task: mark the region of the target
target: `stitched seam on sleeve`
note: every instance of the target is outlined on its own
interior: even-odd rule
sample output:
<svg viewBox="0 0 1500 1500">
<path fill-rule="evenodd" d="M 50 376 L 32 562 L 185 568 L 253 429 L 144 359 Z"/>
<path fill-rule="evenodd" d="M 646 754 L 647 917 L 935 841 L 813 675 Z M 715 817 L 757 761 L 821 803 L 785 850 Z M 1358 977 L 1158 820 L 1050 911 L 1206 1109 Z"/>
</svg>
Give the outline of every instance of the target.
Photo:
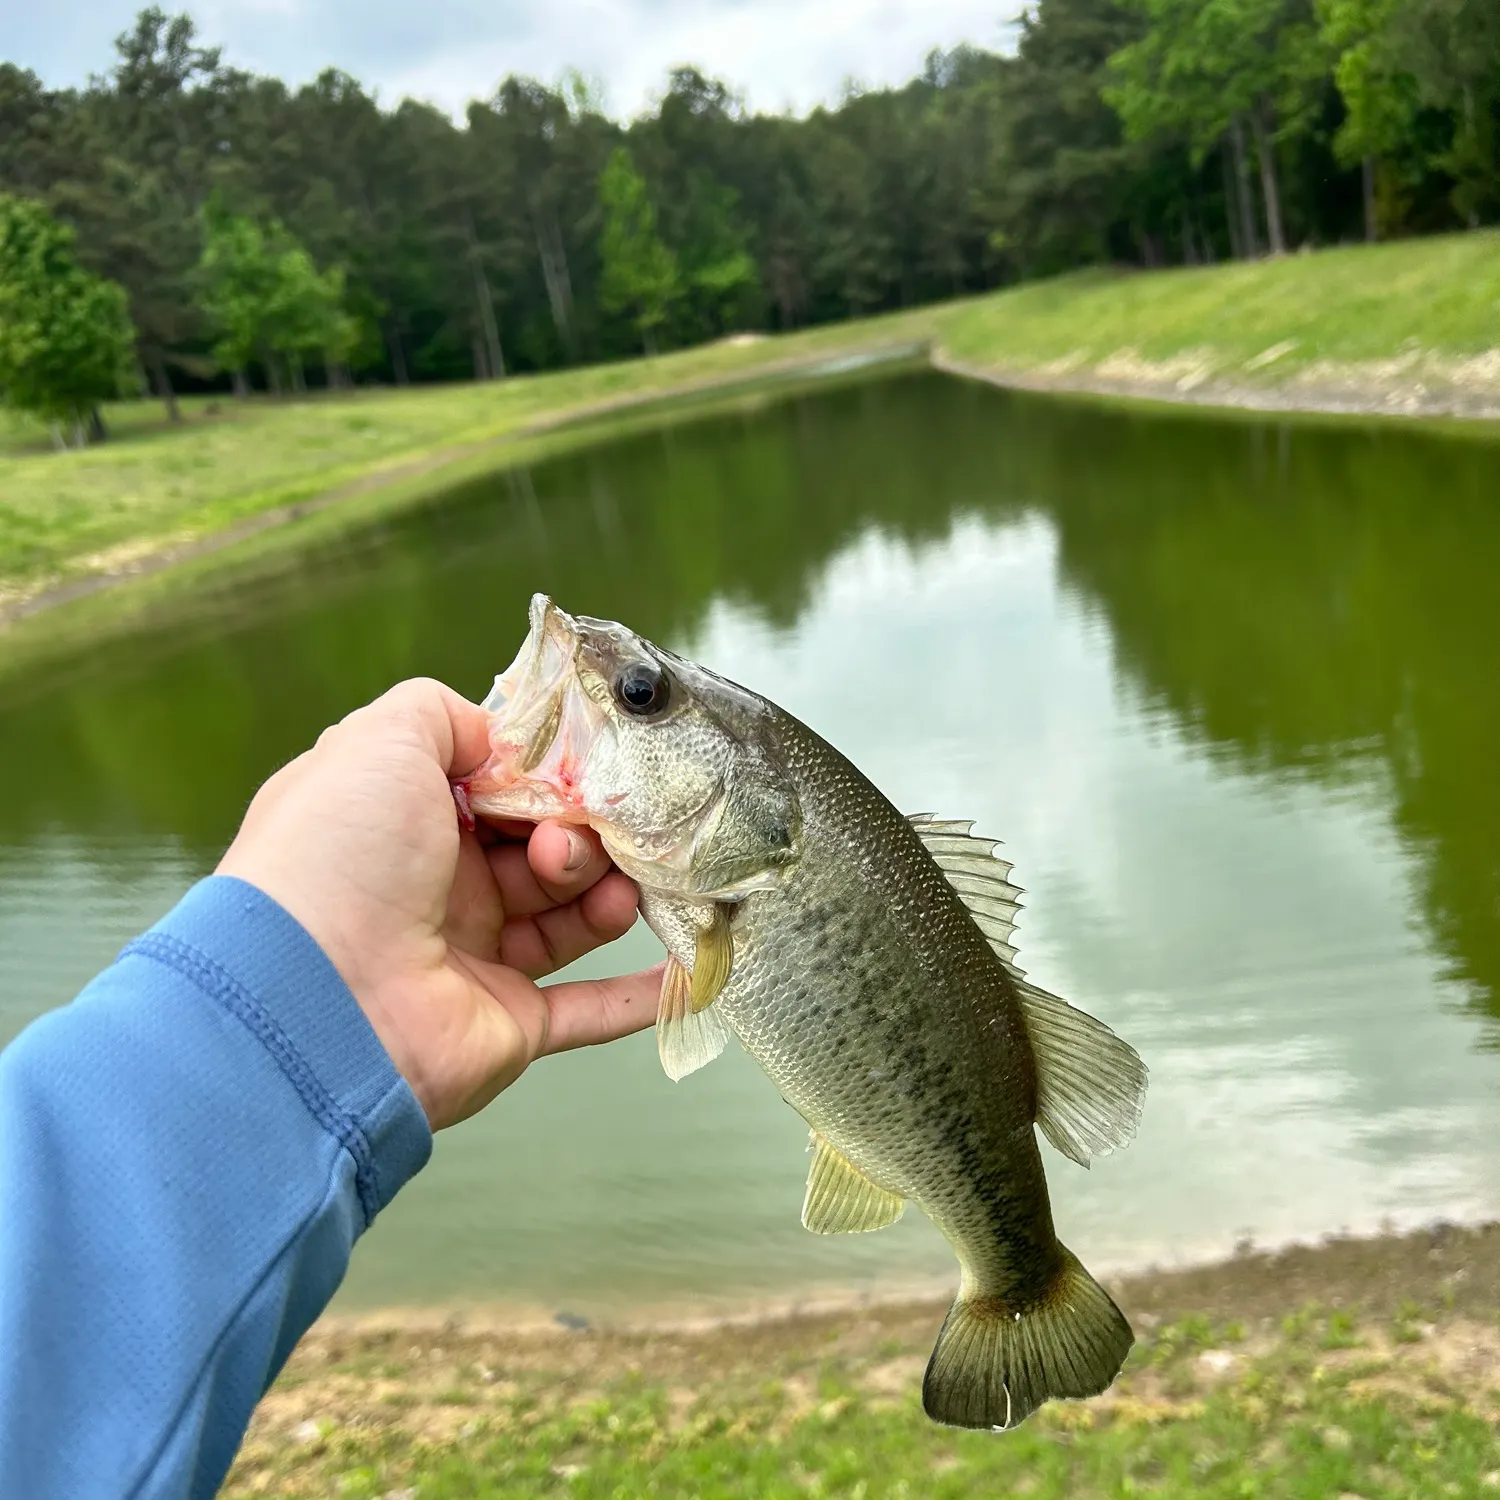
<svg viewBox="0 0 1500 1500">
<path fill-rule="evenodd" d="M 341 1108 L 275 1018 L 243 983 L 207 954 L 169 934 L 152 931 L 132 941 L 122 950 L 121 958 L 134 954 L 160 963 L 186 977 L 249 1030 L 271 1055 L 320 1126 L 348 1151 L 356 1167 L 356 1186 L 367 1229 L 376 1216 L 380 1204 L 378 1170 L 366 1135 L 352 1114 Z"/>
</svg>

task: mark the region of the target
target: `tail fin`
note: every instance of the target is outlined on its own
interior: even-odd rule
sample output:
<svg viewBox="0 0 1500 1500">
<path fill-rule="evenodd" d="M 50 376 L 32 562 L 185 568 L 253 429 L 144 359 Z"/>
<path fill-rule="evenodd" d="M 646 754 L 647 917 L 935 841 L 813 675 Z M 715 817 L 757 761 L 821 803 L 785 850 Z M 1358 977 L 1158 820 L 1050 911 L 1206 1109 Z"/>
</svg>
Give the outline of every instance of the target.
<svg viewBox="0 0 1500 1500">
<path fill-rule="evenodd" d="M 938 1337 L 923 1383 L 924 1408 L 932 1420 L 956 1427 L 1002 1430 L 1016 1426 L 1047 1399 L 1089 1397 L 1103 1392 L 1115 1378 L 1133 1342 L 1133 1331 L 1112 1300 L 1069 1251 L 1063 1249 L 1064 1264 L 1044 1299 L 1028 1307 L 1014 1308 L 994 1298 L 960 1296 L 951 1308 Z"/>
</svg>

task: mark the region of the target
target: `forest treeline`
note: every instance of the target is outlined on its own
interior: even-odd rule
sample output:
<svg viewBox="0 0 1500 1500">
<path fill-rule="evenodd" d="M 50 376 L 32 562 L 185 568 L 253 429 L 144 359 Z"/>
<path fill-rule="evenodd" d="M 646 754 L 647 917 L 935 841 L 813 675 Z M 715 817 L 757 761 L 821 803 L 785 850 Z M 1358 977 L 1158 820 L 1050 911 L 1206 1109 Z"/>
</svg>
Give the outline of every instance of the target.
<svg viewBox="0 0 1500 1500">
<path fill-rule="evenodd" d="M 118 41 L 114 68 L 81 89 L 54 89 L 22 66 L 0 63 L 0 381 L 11 395 L 29 378 L 4 332 L 32 318 L 110 330 L 107 378 L 138 378 L 170 402 L 173 388 L 491 377 L 704 340 L 739 330 L 798 327 L 901 307 L 1090 264 L 1192 264 L 1351 240 L 1470 227 L 1500 219 L 1500 0 L 1041 0 L 1020 20 L 1014 54 L 938 50 L 905 87 L 857 92 L 801 118 L 751 113 L 728 86 L 689 67 L 672 71 L 655 109 L 625 125 L 605 116 L 580 79 L 554 86 L 511 76 L 458 120 L 409 98 L 387 107 L 350 75 L 331 69 L 300 88 L 238 69 L 199 38 L 191 18 L 149 8 Z"/>
</svg>

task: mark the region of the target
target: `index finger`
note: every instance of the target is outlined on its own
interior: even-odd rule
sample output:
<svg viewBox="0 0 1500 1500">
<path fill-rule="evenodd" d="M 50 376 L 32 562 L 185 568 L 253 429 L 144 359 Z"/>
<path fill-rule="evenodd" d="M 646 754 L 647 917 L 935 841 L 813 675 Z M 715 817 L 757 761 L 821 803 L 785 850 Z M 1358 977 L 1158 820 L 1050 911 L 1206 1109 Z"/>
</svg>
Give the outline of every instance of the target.
<svg viewBox="0 0 1500 1500">
<path fill-rule="evenodd" d="M 614 1041 L 650 1026 L 655 1020 L 664 964 L 657 964 L 654 968 L 629 975 L 605 979 L 569 981 L 541 988 L 549 1009 L 549 1021 L 543 1055 Z"/>
</svg>

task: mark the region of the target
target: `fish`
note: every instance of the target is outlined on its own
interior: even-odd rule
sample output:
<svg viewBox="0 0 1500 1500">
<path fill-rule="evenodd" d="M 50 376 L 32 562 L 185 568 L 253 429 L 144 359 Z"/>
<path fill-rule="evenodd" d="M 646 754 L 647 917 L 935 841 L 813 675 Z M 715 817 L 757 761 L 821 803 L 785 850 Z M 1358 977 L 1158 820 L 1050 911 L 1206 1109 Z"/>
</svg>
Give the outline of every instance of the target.
<svg viewBox="0 0 1500 1500">
<path fill-rule="evenodd" d="M 777 704 L 608 620 L 569 615 L 538 593 L 521 650 L 482 704 L 490 715 L 490 758 L 454 788 L 459 804 L 485 816 L 580 823 L 595 829 L 614 863 L 639 886 L 641 916 L 667 949 L 655 1032 L 665 1073 L 679 1080 L 711 1062 L 735 1036 L 811 1130 L 802 1223 L 816 1234 L 874 1231 L 897 1221 L 912 1202 L 938 1227 L 957 1255 L 960 1282 L 925 1371 L 922 1402 L 930 1419 L 957 1428 L 1011 1430 L 1048 1400 L 1092 1398 L 1112 1384 L 1134 1340 L 1127 1318 L 1055 1233 L 1038 1133 L 1079 1165 L 1131 1141 L 1142 1110 L 1148 1074 L 1137 1052 L 1102 1023 L 1027 980 L 1012 943 L 1020 893 L 993 840 L 973 836 L 971 822 L 902 814 L 843 754 Z"/>
</svg>

